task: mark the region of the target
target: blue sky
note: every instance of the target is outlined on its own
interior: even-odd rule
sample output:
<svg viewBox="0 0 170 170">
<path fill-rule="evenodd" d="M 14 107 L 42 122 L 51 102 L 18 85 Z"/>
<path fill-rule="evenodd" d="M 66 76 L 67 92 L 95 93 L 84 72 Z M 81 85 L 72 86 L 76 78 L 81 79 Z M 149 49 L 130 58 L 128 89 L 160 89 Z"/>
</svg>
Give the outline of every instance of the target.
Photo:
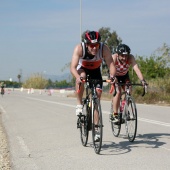
<svg viewBox="0 0 170 170">
<path fill-rule="evenodd" d="M 80 27 L 80 0 L 0 0 L 0 59 L 1 63 L 0 68 L 0 80 L 4 79 L 7 80 L 10 78 L 17 81 L 17 75 L 22 71 L 23 80 L 27 78 L 32 74 L 37 73 L 57 75 L 64 74 L 61 71 L 64 65 L 70 62 L 75 45 L 80 42 L 80 28 L 83 32 L 86 30 L 98 30 L 102 27 L 109 27 L 111 31 L 115 31 L 125 44 L 129 45 L 133 55 L 150 56 L 157 48 L 162 46 L 165 43 L 170 46 L 170 0 L 119 0 L 82 0 L 82 23 Z M 65 72 L 69 72 L 68 68 Z"/>
</svg>

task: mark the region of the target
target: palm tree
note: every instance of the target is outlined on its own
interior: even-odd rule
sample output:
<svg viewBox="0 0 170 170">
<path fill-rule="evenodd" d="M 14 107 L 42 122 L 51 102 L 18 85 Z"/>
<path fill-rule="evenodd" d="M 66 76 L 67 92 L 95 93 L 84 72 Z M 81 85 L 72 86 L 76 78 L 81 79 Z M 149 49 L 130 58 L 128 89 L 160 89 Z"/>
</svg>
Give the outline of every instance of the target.
<svg viewBox="0 0 170 170">
<path fill-rule="evenodd" d="M 21 83 L 21 75 L 19 73 L 17 76 L 19 83 Z"/>
</svg>

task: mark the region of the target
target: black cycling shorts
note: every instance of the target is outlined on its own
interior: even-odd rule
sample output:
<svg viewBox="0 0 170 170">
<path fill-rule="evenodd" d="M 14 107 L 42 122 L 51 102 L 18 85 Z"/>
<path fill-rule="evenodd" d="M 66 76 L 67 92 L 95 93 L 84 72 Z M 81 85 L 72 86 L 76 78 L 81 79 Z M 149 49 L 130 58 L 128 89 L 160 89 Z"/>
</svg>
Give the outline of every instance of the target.
<svg viewBox="0 0 170 170">
<path fill-rule="evenodd" d="M 128 73 L 123 76 L 116 76 L 116 77 L 118 81 L 118 83 L 123 83 L 130 82 L 130 80 L 128 72 L 126 72 Z"/>
<path fill-rule="evenodd" d="M 81 69 L 85 71 L 87 77 L 87 75 L 89 75 L 89 79 L 93 79 L 102 80 L 102 77 L 100 67 L 96 69 L 87 69 L 83 67 L 82 66 L 79 70 Z M 103 84 L 101 81 L 99 84 L 98 82 L 97 88 L 98 88 L 102 89 L 103 85 Z"/>
</svg>

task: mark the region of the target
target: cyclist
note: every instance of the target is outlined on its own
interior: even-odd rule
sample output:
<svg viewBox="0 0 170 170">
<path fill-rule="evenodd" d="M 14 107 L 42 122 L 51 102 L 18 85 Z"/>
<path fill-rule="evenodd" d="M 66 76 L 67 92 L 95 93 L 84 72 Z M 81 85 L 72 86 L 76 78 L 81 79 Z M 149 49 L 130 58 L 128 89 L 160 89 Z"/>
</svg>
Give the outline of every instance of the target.
<svg viewBox="0 0 170 170">
<path fill-rule="evenodd" d="M 116 69 L 113 63 L 112 56 L 110 51 L 107 45 L 101 42 L 101 37 L 99 33 L 100 32 L 92 31 L 87 31 L 85 34 L 84 41 L 79 44 L 75 46 L 72 57 L 71 65 L 70 70 L 72 74 L 76 79 L 76 83 L 75 87 L 76 91 L 79 89 L 79 85 L 82 83 L 81 78 L 85 79 L 87 74 L 89 75 L 91 79 L 101 79 L 102 81 L 102 77 L 100 67 L 102 63 L 102 60 L 106 60 L 105 61 L 110 70 L 110 76 L 113 82 L 116 80 L 114 78 L 116 73 Z M 82 102 L 82 98 L 84 90 L 84 86 L 82 84 L 80 87 L 80 93 L 77 94 L 77 100 L 76 113 L 77 117 L 80 113 L 84 113 L 82 111 L 83 107 Z M 97 94 L 99 98 L 101 97 L 102 89 L 102 84 L 101 82 L 97 88 Z M 95 124 L 98 124 L 98 115 L 95 110 Z M 95 138 L 96 140 L 100 138 L 96 131 L 96 135 Z"/>
<path fill-rule="evenodd" d="M 4 94 L 4 89 L 5 85 L 4 82 L 1 82 L 0 86 L 1 88 L 1 94 Z"/>
<path fill-rule="evenodd" d="M 129 74 L 128 73 L 130 65 L 136 73 L 138 77 L 143 85 L 147 85 L 147 84 L 138 66 L 134 57 L 130 52 L 131 52 L 131 49 L 125 44 L 121 44 L 119 45 L 118 45 L 115 51 L 115 54 L 112 55 L 113 61 L 116 67 L 116 76 L 117 80 L 119 83 L 123 83 L 130 82 Z M 113 113 L 110 118 L 113 122 L 117 122 L 118 120 L 118 109 L 120 105 L 120 101 L 121 87 L 118 87 L 117 93 L 115 97 L 114 96 L 112 100 L 113 102 Z M 123 88 L 124 90 L 124 87 Z"/>
</svg>

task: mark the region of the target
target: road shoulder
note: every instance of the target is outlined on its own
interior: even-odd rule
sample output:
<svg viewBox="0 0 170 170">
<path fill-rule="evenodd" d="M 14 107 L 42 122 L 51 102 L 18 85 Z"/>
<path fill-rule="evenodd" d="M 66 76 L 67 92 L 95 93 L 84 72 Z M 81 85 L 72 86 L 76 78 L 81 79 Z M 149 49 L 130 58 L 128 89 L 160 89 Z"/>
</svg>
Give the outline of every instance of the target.
<svg viewBox="0 0 170 170">
<path fill-rule="evenodd" d="M 7 139 L 6 135 L 5 130 L 2 123 L 2 115 L 0 112 L 0 169 L 5 170 L 9 170 L 11 169 L 10 164 L 10 154 L 8 146 Z"/>
</svg>

